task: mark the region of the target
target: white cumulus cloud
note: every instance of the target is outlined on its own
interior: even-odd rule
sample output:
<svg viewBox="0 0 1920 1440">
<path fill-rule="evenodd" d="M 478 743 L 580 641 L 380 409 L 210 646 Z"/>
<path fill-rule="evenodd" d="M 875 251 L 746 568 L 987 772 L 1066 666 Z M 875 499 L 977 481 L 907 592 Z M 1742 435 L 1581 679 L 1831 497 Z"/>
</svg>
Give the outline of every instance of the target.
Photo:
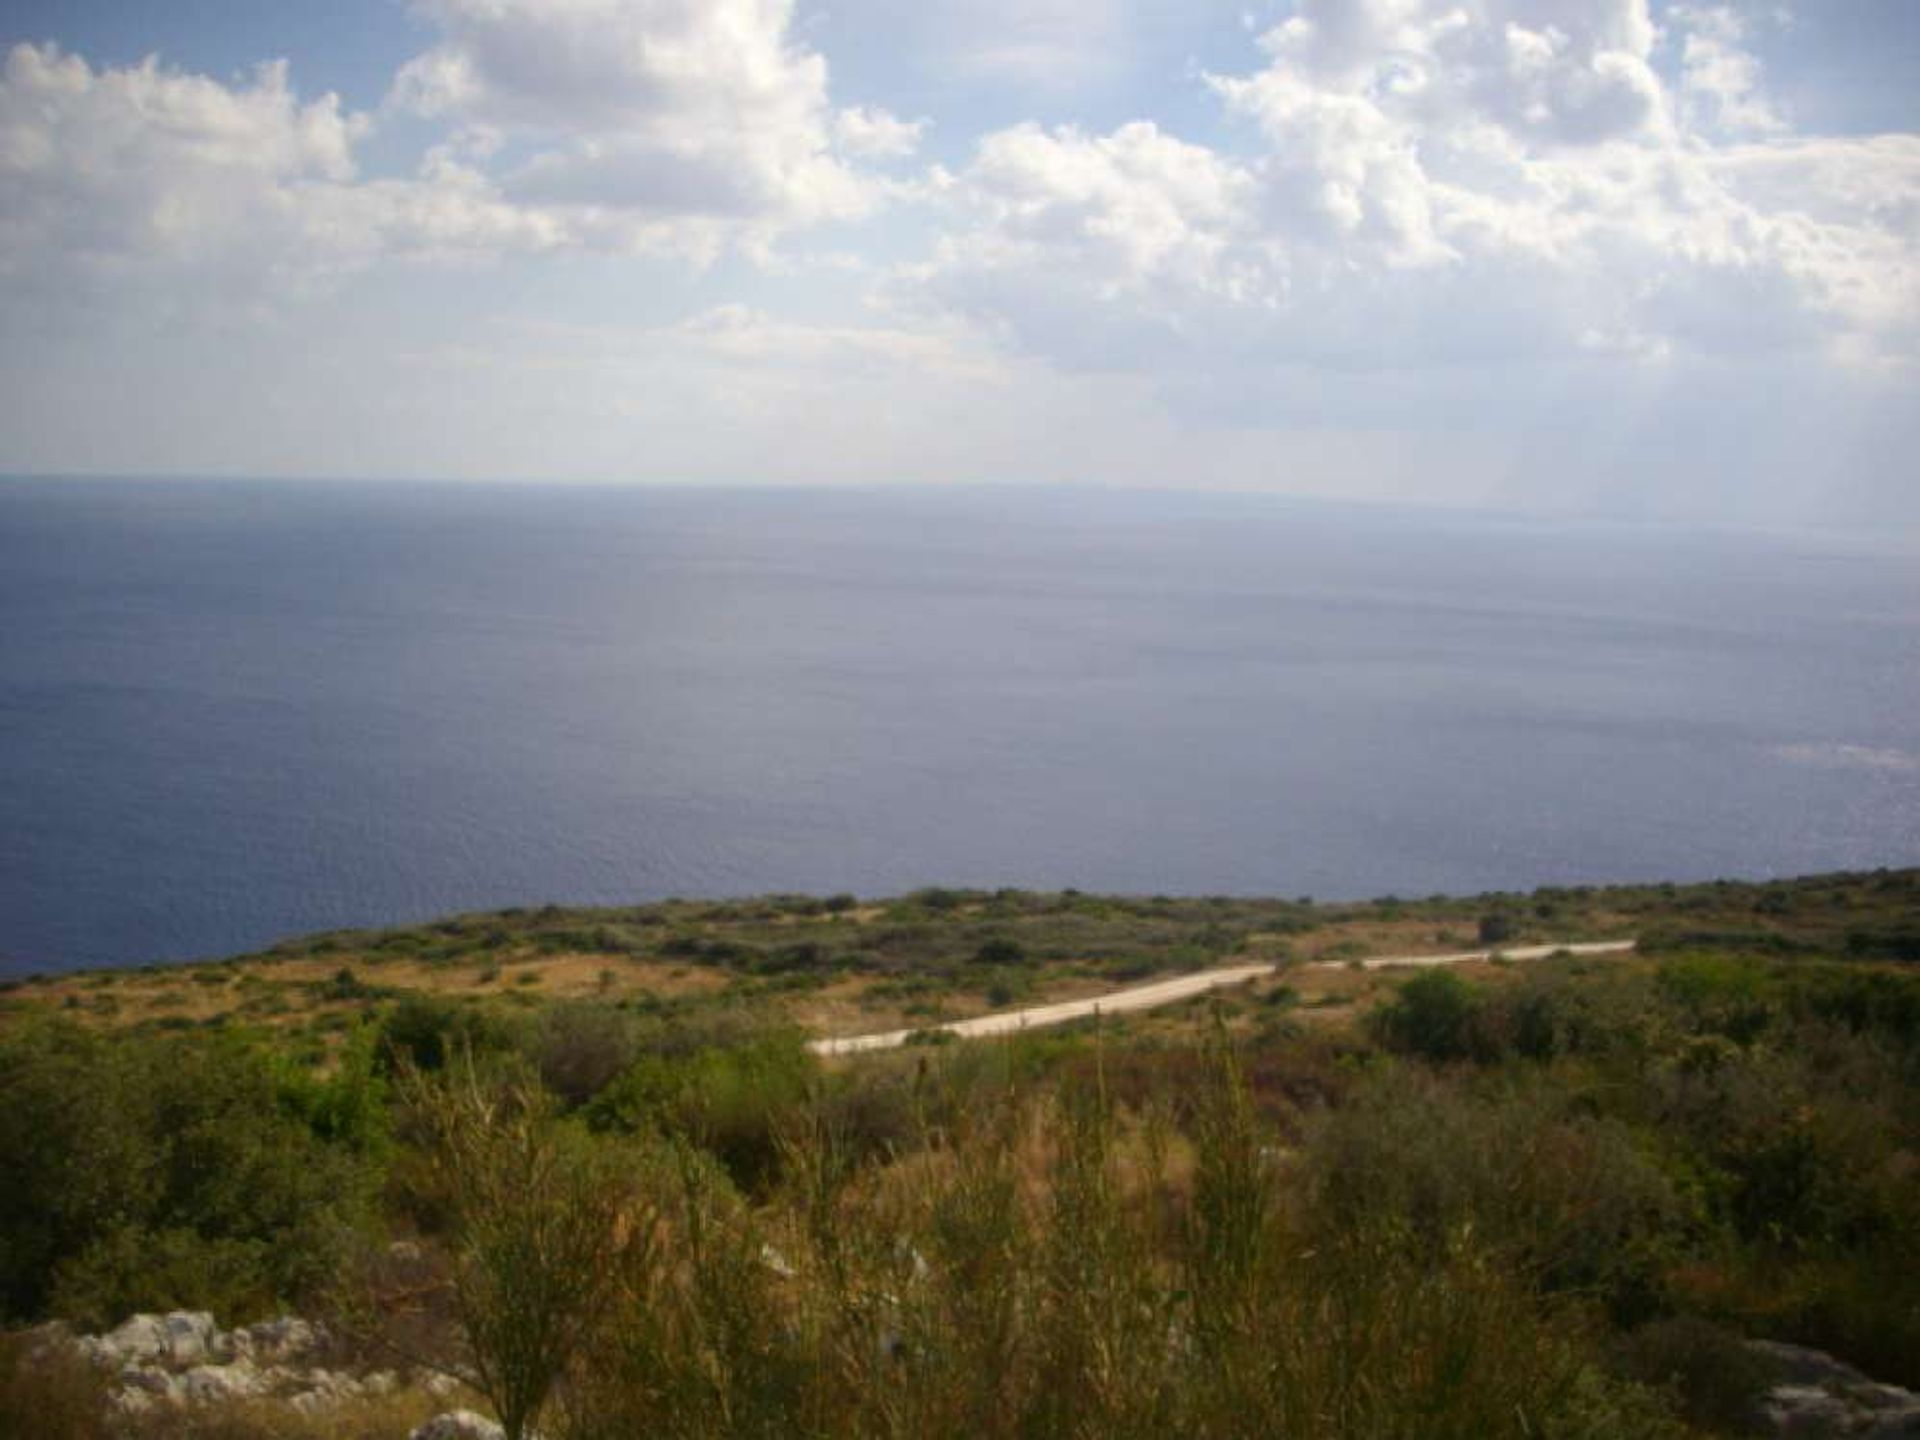
<svg viewBox="0 0 1920 1440">
<path fill-rule="evenodd" d="M 303 292 L 316 280 L 392 260 L 456 260 L 574 249 L 711 257 L 730 243 L 757 253 L 787 230 L 866 213 L 888 190 L 857 162 L 911 153 L 921 128 L 880 109 L 830 105 L 825 60 L 790 38 L 791 4 L 777 0 L 425 0 L 419 12 L 440 30 L 440 42 L 399 69 L 389 104 L 440 123 L 441 137 L 409 173 L 367 176 L 358 158 L 377 121 L 328 95 L 303 100 L 281 60 L 228 83 L 149 60 L 101 68 L 51 45 L 17 45 L 0 72 L 0 278 L 12 277 L 10 303 L 45 305 L 72 291 L 105 286 L 124 299 L 156 272 L 169 277 L 135 298 L 180 309 L 224 301 L 243 307 Z"/>
<path fill-rule="evenodd" d="M 838 148 L 847 155 L 896 158 L 911 155 L 917 149 L 927 125 L 926 120 L 904 121 L 884 109 L 856 106 L 839 111 L 834 118 L 834 139 Z"/>
<path fill-rule="evenodd" d="M 423 0 L 418 10 L 442 31 L 441 42 L 403 67 L 394 85 L 393 102 L 416 112 L 515 139 L 532 153 L 500 176 L 505 193 L 524 204 L 561 210 L 592 231 L 629 222 L 643 228 L 663 217 L 708 217 L 775 227 L 859 214 L 873 201 L 872 189 L 837 157 L 825 59 L 791 39 L 792 0 Z M 876 115 L 841 121 L 866 139 L 898 145 L 905 128 Z"/>
<path fill-rule="evenodd" d="M 84 60 L 49 46 L 19 45 L 7 57 L 0 78 L 0 267 L 14 272 L 49 254 L 102 270 L 138 261 L 207 260 L 269 231 L 288 241 L 300 230 L 302 208 L 313 191 L 349 184 L 355 175 L 354 145 L 367 127 L 364 117 L 347 115 L 332 94 L 303 105 L 290 89 L 284 63 L 264 64 L 236 87 L 168 70 L 152 59 L 131 67 L 96 71 Z"/>
<path fill-rule="evenodd" d="M 1676 8 L 1663 35 L 1641 0 L 1307 0 L 1260 38 L 1265 64 L 1209 83 L 1257 143 L 1230 151 L 1185 143 L 1144 122 L 1101 134 L 1023 126 L 989 136 L 943 190 L 951 221 L 938 255 L 913 278 L 933 300 L 998 327 L 1030 349 L 1081 365 L 1153 365 L 1198 355 L 1383 367 L 1559 356 L 1655 357 L 1774 350 L 1907 362 L 1914 358 L 1920 286 L 1914 243 L 1920 152 L 1913 137 L 1821 138 L 1783 134 L 1737 22 L 1722 10 Z"/>
</svg>

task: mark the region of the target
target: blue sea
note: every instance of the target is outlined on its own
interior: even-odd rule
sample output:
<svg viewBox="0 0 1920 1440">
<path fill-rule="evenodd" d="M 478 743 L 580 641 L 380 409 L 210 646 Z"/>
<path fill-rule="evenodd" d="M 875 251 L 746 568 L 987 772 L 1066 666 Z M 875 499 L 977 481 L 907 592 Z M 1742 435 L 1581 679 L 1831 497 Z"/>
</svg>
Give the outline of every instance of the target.
<svg viewBox="0 0 1920 1440">
<path fill-rule="evenodd" d="M 0 968 L 14 972 L 223 954 L 321 928 L 379 925 L 489 907 L 796 891 L 891 894 L 924 884 L 1345 898 L 1643 880 L 1757 876 L 1920 863 L 1920 553 L 1900 537 L 1791 536 L 1383 510 L 1263 498 L 1021 489 L 798 491 L 336 483 L 0 480 Z"/>
</svg>

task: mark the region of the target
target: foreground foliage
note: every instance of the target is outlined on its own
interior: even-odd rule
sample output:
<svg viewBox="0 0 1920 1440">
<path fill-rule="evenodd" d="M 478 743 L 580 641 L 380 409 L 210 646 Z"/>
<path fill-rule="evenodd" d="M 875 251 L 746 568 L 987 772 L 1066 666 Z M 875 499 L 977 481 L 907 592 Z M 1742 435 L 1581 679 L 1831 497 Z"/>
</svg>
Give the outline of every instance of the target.
<svg viewBox="0 0 1920 1440">
<path fill-rule="evenodd" d="M 1314 1026 L 1283 1004 L 1233 1008 L 1147 1036 L 1087 1030 L 895 1053 L 823 1070 L 792 1029 L 745 1009 L 668 1017 L 579 1000 L 508 1022 L 413 997 L 377 1007 L 323 1066 L 303 1065 L 283 1037 L 220 1031 L 107 1035 L 42 1018 L 0 1032 L 0 1303 L 18 1323 L 58 1316 L 96 1327 L 137 1308 L 202 1305 L 232 1324 L 287 1304 L 325 1315 L 370 1347 L 459 1374 L 486 1395 L 511 1433 L 565 1438 L 665 1435 L 1498 1437 L 1740 1434 L 1768 1374 L 1738 1338 L 1757 1335 L 1827 1348 L 1892 1383 L 1920 1385 L 1920 974 L 1862 950 L 1825 897 L 1804 929 L 1766 912 L 1767 943 L 1673 927 L 1645 960 L 1551 960 L 1469 981 L 1439 970 L 1407 980 L 1360 1027 Z M 26 1415 L 64 1416 L 50 1433 L 101 1434 L 84 1382 L 15 1368 L 0 1377 L 0 1429 Z M 1866 882 L 1877 934 L 1900 934 L 1901 912 Z"/>
</svg>

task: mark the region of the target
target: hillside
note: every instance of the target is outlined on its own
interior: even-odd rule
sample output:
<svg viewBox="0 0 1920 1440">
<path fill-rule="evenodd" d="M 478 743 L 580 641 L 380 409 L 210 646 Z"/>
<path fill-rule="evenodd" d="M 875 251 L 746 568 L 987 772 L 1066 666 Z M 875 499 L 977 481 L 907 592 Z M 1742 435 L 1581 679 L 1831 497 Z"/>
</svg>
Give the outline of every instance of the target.
<svg viewBox="0 0 1920 1440">
<path fill-rule="evenodd" d="M 1920 870 L 1755 883 L 1636 887 L 1358 903 L 926 890 L 890 901 L 806 897 L 499 912 L 404 928 L 313 936 L 221 962 L 31 978 L 0 996 L 0 1306 L 16 1328 L 58 1319 L 104 1338 L 76 1346 L 21 1327 L 0 1357 L 0 1425 L 62 1435 L 393 1436 L 457 1402 L 549 1437 L 684 1435 L 1727 1435 L 1776 1425 L 1807 1345 L 1837 1357 L 1798 1401 L 1878 1424 L 1865 1381 L 1920 1383 Z M 935 1025 L 1230 967 L 1256 972 L 1228 990 L 993 1041 L 939 1036 Z M 908 1029 L 900 1050 L 822 1059 L 809 1039 Z M 296 1360 L 264 1361 L 289 1309 L 317 1323 Z M 1366 962 L 1480 949 L 1489 958 L 1427 969 Z M 166 1326 L 129 1315 L 203 1311 L 168 1321 L 197 1348 L 171 1360 Z M 1568 956 L 1559 945 L 1633 940 L 1636 948 Z"/>
</svg>

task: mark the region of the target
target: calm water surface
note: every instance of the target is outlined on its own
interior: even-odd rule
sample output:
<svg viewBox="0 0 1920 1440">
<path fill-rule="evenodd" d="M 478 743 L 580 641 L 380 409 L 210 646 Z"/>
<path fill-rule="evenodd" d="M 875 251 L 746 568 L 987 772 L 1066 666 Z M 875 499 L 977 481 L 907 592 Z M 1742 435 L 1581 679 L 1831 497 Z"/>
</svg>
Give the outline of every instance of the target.
<svg viewBox="0 0 1920 1440">
<path fill-rule="evenodd" d="M 1661 878 L 1743 877 L 1920 862 L 1920 556 L 1894 543 L 1438 517 L 1248 499 L 1006 492 L 794 493 L 341 484 L 0 481 L 0 967 L 11 971 L 225 953 L 294 933 L 530 902 L 600 902 L 789 890 L 893 893 L 924 883 L 1349 897 Z"/>
</svg>

